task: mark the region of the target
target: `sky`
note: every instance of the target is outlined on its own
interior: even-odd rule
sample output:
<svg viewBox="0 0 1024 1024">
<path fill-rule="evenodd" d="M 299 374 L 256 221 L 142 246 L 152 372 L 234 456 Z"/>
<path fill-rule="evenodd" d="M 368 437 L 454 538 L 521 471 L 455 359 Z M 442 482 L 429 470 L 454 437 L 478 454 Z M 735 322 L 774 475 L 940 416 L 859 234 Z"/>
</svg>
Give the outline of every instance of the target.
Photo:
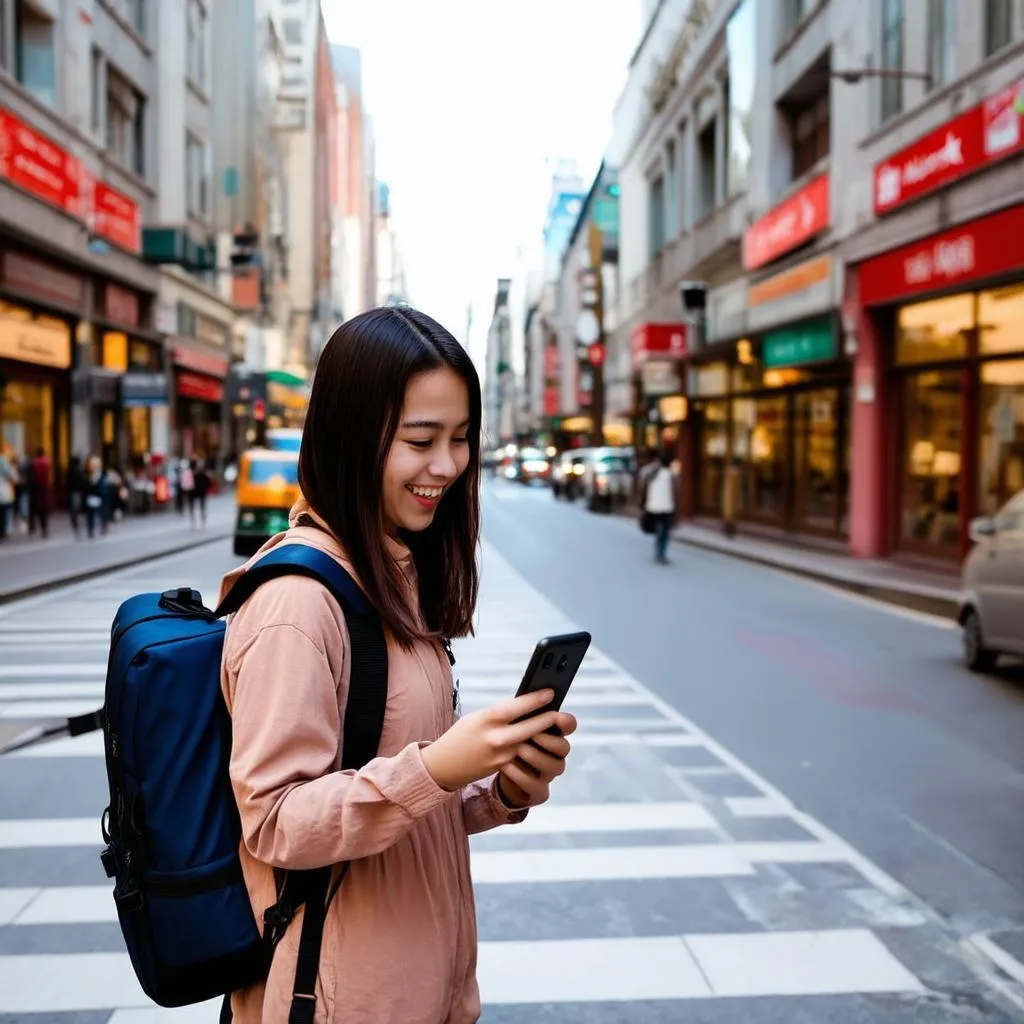
<svg viewBox="0 0 1024 1024">
<path fill-rule="evenodd" d="M 465 341 L 468 305 L 474 306 L 469 351 L 481 367 L 496 280 L 522 270 L 522 256 L 536 249 L 546 214 L 552 172 L 559 158 L 575 159 L 588 186 L 610 137 L 614 105 L 625 82 L 628 61 L 640 38 L 640 0 L 519 0 L 514 4 L 497 0 L 321 0 L 330 41 L 355 46 L 362 51 L 364 102 L 373 121 L 378 178 L 390 185 L 393 219 L 405 262 L 410 300 Z"/>
</svg>

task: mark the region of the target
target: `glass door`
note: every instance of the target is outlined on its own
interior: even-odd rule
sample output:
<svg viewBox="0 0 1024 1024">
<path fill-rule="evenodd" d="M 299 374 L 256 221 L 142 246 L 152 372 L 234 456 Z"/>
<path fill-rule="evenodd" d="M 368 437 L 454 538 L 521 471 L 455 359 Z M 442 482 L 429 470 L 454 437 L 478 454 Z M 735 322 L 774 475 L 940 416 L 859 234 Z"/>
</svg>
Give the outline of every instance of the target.
<svg viewBox="0 0 1024 1024">
<path fill-rule="evenodd" d="M 843 389 L 831 387 L 798 392 L 794 396 L 794 527 L 798 530 L 835 533 L 842 529 L 843 510 L 845 505 L 844 412 Z"/>
</svg>

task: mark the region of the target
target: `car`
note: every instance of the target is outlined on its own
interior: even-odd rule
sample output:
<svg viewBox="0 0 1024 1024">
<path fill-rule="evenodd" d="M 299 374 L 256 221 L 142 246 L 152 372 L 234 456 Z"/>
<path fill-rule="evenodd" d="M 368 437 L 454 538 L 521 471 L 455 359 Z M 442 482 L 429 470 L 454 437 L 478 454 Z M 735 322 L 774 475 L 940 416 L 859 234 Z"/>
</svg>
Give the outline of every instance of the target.
<svg viewBox="0 0 1024 1024">
<path fill-rule="evenodd" d="M 577 497 L 581 488 L 581 479 L 585 471 L 587 449 L 572 449 L 563 452 L 554 460 L 550 475 L 550 485 L 555 498 L 565 498 L 571 501 Z"/>
<path fill-rule="evenodd" d="M 632 486 L 632 475 L 629 458 L 621 449 L 606 447 L 590 450 L 585 465 L 582 481 L 582 489 L 586 500 L 587 508 L 591 511 L 612 511 L 614 507 L 624 504 L 629 498 Z"/>
<path fill-rule="evenodd" d="M 993 670 L 1001 654 L 1024 657 L 1024 489 L 1007 502 L 994 516 L 976 518 L 969 524 L 970 535 L 974 545 L 964 562 L 958 619 L 962 632 L 964 662 L 971 671 L 984 672 Z"/>
<path fill-rule="evenodd" d="M 550 460 L 545 451 L 537 448 L 522 448 L 517 457 L 518 472 L 516 478 L 520 483 L 531 484 L 537 481 L 546 481 L 550 479 L 551 469 Z"/>
<path fill-rule="evenodd" d="M 287 529 L 289 511 L 301 495 L 298 480 L 298 452 L 254 447 L 246 451 L 240 460 L 236 492 L 237 508 L 233 553 L 240 556 L 251 556 L 272 536 Z"/>
</svg>

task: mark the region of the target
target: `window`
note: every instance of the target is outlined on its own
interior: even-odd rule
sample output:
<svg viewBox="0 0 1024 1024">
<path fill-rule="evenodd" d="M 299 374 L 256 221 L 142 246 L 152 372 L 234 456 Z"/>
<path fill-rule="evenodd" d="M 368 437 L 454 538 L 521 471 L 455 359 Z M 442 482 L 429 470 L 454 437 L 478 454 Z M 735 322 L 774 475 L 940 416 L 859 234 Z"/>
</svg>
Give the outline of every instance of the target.
<svg viewBox="0 0 1024 1024">
<path fill-rule="evenodd" d="M 903 68 L 903 0 L 882 0 L 882 70 L 900 72 Z M 897 75 L 881 78 L 881 115 L 883 122 L 901 112 L 903 105 L 903 80 Z"/>
<path fill-rule="evenodd" d="M 928 13 L 928 69 L 933 87 L 946 85 L 952 81 L 955 76 L 956 50 L 956 8 L 957 0 L 929 0 Z"/>
<path fill-rule="evenodd" d="M 830 153 L 830 93 L 827 92 L 803 106 L 792 109 L 789 115 L 789 119 L 793 151 L 793 179 L 798 179 L 811 170 L 820 160 Z"/>
<path fill-rule="evenodd" d="M 671 140 L 666 147 L 666 168 L 665 177 L 666 181 L 665 212 L 666 229 L 668 237 L 673 238 L 678 234 L 680 228 L 678 214 L 679 183 L 677 177 L 676 145 Z"/>
<path fill-rule="evenodd" d="M 146 30 L 146 0 L 126 0 L 126 13 L 128 22 L 141 37 L 145 38 Z"/>
<path fill-rule="evenodd" d="M 649 200 L 649 254 L 652 259 L 661 252 L 665 244 L 665 179 L 660 175 L 650 183 Z"/>
<path fill-rule="evenodd" d="M 697 147 L 697 176 L 696 217 L 698 221 L 711 213 L 716 206 L 716 169 L 717 161 L 716 122 L 713 118 L 710 123 L 698 134 Z"/>
<path fill-rule="evenodd" d="M 987 56 L 993 54 L 1008 44 L 1012 37 L 1012 7 L 1011 0 L 985 0 L 985 52 Z"/>
<path fill-rule="evenodd" d="M 187 12 L 187 72 L 189 80 L 200 89 L 206 89 L 206 12 L 196 0 L 190 0 Z"/>
<path fill-rule="evenodd" d="M 106 69 L 106 149 L 122 166 L 140 176 L 145 172 L 144 154 L 145 142 L 145 99 L 117 70 L 108 65 Z"/>
<path fill-rule="evenodd" d="M 186 199 L 189 214 L 203 218 L 209 213 L 209 182 L 208 153 L 206 144 L 189 134 L 186 138 Z"/>
<path fill-rule="evenodd" d="M 0 70 L 10 70 L 12 64 L 11 43 L 13 15 L 12 0 L 0 0 Z"/>
<path fill-rule="evenodd" d="M 968 338 L 975 326 L 974 295 L 966 294 L 928 301 L 901 308 L 898 314 L 896 345 L 896 362 L 900 365 L 938 362 L 966 357 L 968 350 Z"/>
<path fill-rule="evenodd" d="M 814 0 L 781 0 L 780 42 L 784 42 L 796 29 L 804 18 L 810 11 L 814 4 Z"/>
<path fill-rule="evenodd" d="M 91 51 L 90 82 L 90 129 L 99 136 L 102 132 L 105 103 L 105 72 L 102 52 L 97 47 L 93 47 Z"/>
<path fill-rule="evenodd" d="M 24 0 L 16 0 L 14 24 L 15 60 L 15 75 L 19 83 L 37 99 L 49 106 L 55 106 L 56 90 L 54 23 Z"/>
</svg>

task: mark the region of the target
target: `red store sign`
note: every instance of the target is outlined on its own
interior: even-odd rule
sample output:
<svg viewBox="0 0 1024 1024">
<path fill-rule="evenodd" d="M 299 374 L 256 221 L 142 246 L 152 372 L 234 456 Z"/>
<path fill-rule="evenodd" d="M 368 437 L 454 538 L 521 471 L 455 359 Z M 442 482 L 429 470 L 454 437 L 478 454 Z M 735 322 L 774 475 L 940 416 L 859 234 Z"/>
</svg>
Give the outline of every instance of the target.
<svg viewBox="0 0 1024 1024">
<path fill-rule="evenodd" d="M 543 392 L 543 412 L 545 416 L 558 416 L 560 409 L 560 389 L 558 385 L 546 385 Z"/>
<path fill-rule="evenodd" d="M 187 371 L 182 371 L 177 374 L 177 392 L 179 396 L 215 403 L 221 402 L 223 398 L 223 386 L 221 381 L 195 373 Z"/>
<path fill-rule="evenodd" d="M 631 361 L 634 370 L 651 358 L 683 359 L 687 353 L 687 326 L 681 323 L 645 323 L 637 326 L 630 335 Z"/>
<path fill-rule="evenodd" d="M 112 243 L 137 254 L 141 249 L 141 220 L 138 205 L 103 182 L 94 182 L 77 159 L 8 111 L 0 109 L 0 179 L 6 180 L 37 198 L 84 222 L 92 222 L 95 233 Z"/>
<path fill-rule="evenodd" d="M 558 380 L 560 369 L 560 355 L 558 345 L 547 345 L 544 350 L 544 376 L 546 380 Z"/>
<path fill-rule="evenodd" d="M 891 251 L 861 264 L 858 271 L 861 302 L 866 306 L 893 302 L 920 294 L 978 282 L 991 277 L 1024 269 L 1024 205 L 1019 205 Z"/>
<path fill-rule="evenodd" d="M 220 357 L 195 350 L 182 345 L 174 345 L 172 351 L 173 360 L 176 365 L 207 375 L 223 378 L 227 375 L 229 367 L 228 360 Z"/>
<path fill-rule="evenodd" d="M 765 215 L 747 230 L 743 239 L 743 262 L 746 269 L 751 271 L 770 263 L 787 253 L 805 244 L 830 226 L 830 174 L 825 173 L 816 178 Z"/>
<path fill-rule="evenodd" d="M 876 165 L 874 172 L 874 212 L 882 215 L 1024 149 L 1024 78 L 917 140 L 902 150 Z"/>
</svg>

